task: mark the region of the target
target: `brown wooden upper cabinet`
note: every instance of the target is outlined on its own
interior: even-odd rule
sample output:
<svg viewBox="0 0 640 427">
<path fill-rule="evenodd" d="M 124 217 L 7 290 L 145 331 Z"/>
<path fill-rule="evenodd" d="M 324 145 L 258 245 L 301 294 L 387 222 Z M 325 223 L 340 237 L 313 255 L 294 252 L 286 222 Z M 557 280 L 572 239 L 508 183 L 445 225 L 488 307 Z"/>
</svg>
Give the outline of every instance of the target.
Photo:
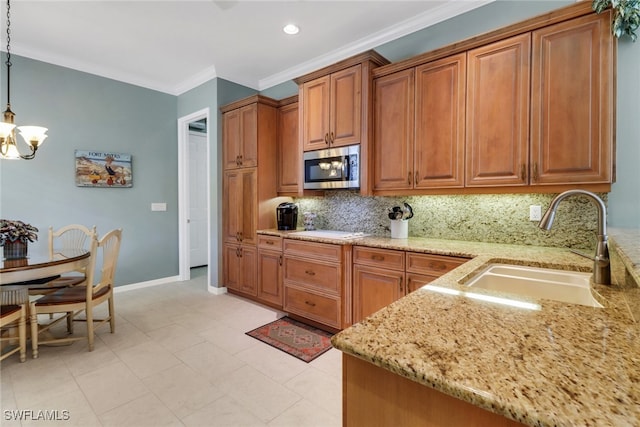
<svg viewBox="0 0 640 427">
<path fill-rule="evenodd" d="M 224 159 L 224 169 L 230 169 L 248 167 L 255 167 L 257 164 L 257 142 L 258 138 L 257 131 L 257 104 L 252 104 L 223 114 L 223 140 L 226 145 L 223 150 L 225 154 Z"/>
<path fill-rule="evenodd" d="M 360 194 L 370 195 L 373 184 L 372 179 L 372 121 L 373 115 L 372 70 L 390 62 L 372 49 L 293 80 L 299 86 L 299 133 L 304 152 L 309 151 L 356 144 L 360 144 Z"/>
<path fill-rule="evenodd" d="M 508 186 L 612 183 L 613 114 L 613 43 L 608 13 L 603 15 L 588 15 L 556 24 L 472 50 L 468 52 L 467 169 L 466 186 Z"/>
<path fill-rule="evenodd" d="M 304 151 L 356 144 L 360 142 L 361 132 L 361 120 L 362 98 L 361 90 L 362 68 L 360 64 L 302 84 L 303 109 L 304 113 L 302 125 Z"/>
<path fill-rule="evenodd" d="M 547 185 L 561 183 L 612 183 L 614 88 L 615 47 L 611 29 L 611 15 L 608 11 L 599 15 L 589 15 L 543 28 L 533 32 L 532 76 L 531 147 L 531 185 Z"/>
<path fill-rule="evenodd" d="M 378 78 L 374 80 L 374 119 L 373 144 L 374 166 L 373 170 L 374 190 L 389 189 L 398 190 L 411 188 L 410 179 L 412 175 L 413 159 L 414 115 L 414 78 L 415 72 L 413 68 Z"/>
<path fill-rule="evenodd" d="M 528 155 L 530 63 L 530 34 L 527 33 L 468 51 L 466 138 L 466 186 L 508 186 L 528 184 Z"/>
<path fill-rule="evenodd" d="M 373 191 L 377 195 L 494 192 L 555 192 L 577 187 L 598 191 L 609 191 L 614 178 L 614 151 L 615 45 L 611 30 L 611 13 L 594 14 L 584 1 L 565 8 L 397 63 L 374 69 Z"/>
<path fill-rule="evenodd" d="M 464 187 L 464 130 L 466 54 L 459 54 L 396 73 L 374 79 L 374 190 L 401 190 Z"/>
<path fill-rule="evenodd" d="M 286 102 L 278 108 L 277 147 L 277 190 L 279 195 L 297 195 L 302 190 L 301 177 L 302 153 L 298 130 L 299 112 L 297 96 L 291 98 L 287 98 Z"/>
</svg>

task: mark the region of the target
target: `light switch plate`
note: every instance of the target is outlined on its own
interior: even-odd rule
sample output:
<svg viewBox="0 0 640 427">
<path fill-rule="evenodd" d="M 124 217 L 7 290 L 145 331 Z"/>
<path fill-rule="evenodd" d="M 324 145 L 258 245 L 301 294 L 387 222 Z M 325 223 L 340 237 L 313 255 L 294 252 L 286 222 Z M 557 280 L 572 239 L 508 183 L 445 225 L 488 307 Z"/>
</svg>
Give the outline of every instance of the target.
<svg viewBox="0 0 640 427">
<path fill-rule="evenodd" d="M 542 216 L 541 211 L 541 206 L 539 205 L 531 205 L 530 208 L 529 216 L 530 221 L 540 221 Z"/>
<path fill-rule="evenodd" d="M 167 210 L 167 206 L 166 203 L 152 203 L 151 206 L 151 210 L 154 211 L 165 211 Z"/>
</svg>

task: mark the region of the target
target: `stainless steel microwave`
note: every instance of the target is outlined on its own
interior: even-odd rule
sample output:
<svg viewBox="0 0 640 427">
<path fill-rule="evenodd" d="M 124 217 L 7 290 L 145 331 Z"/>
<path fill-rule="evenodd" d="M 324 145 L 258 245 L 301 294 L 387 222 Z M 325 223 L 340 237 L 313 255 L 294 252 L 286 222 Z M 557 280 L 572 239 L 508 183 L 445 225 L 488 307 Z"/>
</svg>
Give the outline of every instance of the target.
<svg viewBox="0 0 640 427">
<path fill-rule="evenodd" d="M 360 186 L 360 145 L 348 146 L 305 152 L 303 157 L 304 163 L 304 189 L 358 189 Z"/>
</svg>

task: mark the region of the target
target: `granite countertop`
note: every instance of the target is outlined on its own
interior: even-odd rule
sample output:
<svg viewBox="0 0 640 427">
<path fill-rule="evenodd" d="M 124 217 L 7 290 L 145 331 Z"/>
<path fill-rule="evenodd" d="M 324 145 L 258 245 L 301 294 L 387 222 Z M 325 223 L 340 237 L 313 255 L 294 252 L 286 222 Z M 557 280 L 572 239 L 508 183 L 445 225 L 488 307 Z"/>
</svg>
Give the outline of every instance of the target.
<svg viewBox="0 0 640 427">
<path fill-rule="evenodd" d="M 640 424 L 640 312 L 640 230 L 609 230 L 612 264 L 612 286 L 593 285 L 596 297 L 605 308 L 595 308 L 544 300 L 538 301 L 517 297 L 523 301 L 538 302 L 539 309 L 531 310 L 485 302 L 466 297 L 464 293 L 448 294 L 429 290 L 434 287 L 463 292 L 465 280 L 491 262 L 502 262 L 591 272 L 592 262 L 565 249 L 416 238 L 398 239 L 372 237 L 328 242 L 469 257 L 473 259 L 419 290 L 410 294 L 334 336 L 332 342 L 336 348 L 407 378 L 522 423 L 535 426 L 591 425 L 596 426 L 632 426 Z M 297 238 L 280 232 L 267 230 L 262 232 Z M 328 240 L 304 238 L 315 241 Z"/>
</svg>

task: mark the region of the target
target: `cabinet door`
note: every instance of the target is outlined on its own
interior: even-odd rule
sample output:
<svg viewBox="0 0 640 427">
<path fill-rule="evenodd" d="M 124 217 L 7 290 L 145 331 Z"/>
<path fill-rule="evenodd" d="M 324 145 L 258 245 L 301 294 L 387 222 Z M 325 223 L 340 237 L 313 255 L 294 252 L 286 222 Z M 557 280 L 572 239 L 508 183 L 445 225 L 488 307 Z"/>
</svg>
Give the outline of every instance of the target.
<svg viewBox="0 0 640 427">
<path fill-rule="evenodd" d="M 223 225 L 224 235 L 223 237 L 226 242 L 243 242 L 249 244 L 256 244 L 256 228 L 257 214 L 256 210 L 257 200 L 257 176 L 255 168 L 249 169 L 241 169 L 225 171 L 223 187 Z"/>
<path fill-rule="evenodd" d="M 225 242 L 239 243 L 240 239 L 239 234 L 242 227 L 242 204 L 243 200 L 241 191 L 243 174 L 240 170 L 233 170 L 229 171 L 225 171 L 223 181 L 223 238 Z"/>
<path fill-rule="evenodd" d="M 223 115 L 223 147 L 224 169 L 232 169 L 244 167 L 255 167 L 257 164 L 257 104 L 252 104 L 247 106 L 234 110 L 228 112 Z"/>
<path fill-rule="evenodd" d="M 330 75 L 330 133 L 329 137 L 331 146 L 342 146 L 356 144 L 360 143 L 362 114 L 362 95 L 361 97 L 362 78 L 361 65 L 357 65 Z"/>
<path fill-rule="evenodd" d="M 464 187 L 464 160 L 466 73 L 466 54 L 462 53 L 457 55 L 420 66 L 416 68 L 416 96 L 415 103 L 416 115 L 414 153 L 414 188 Z"/>
<path fill-rule="evenodd" d="M 414 69 L 409 69 L 382 77 L 374 80 L 374 129 L 373 133 L 374 179 L 374 190 L 400 190 L 412 188 L 413 176 L 412 170 L 413 158 L 414 116 Z"/>
<path fill-rule="evenodd" d="M 524 34 L 468 51 L 466 145 L 466 186 L 519 186 L 527 184 L 529 101 L 530 69 L 530 34 Z"/>
<path fill-rule="evenodd" d="M 302 109 L 303 113 L 301 119 L 303 146 L 304 151 L 308 151 L 326 148 L 329 146 L 329 118 L 330 76 L 326 76 L 303 84 L 300 96 L 302 103 Z"/>
<path fill-rule="evenodd" d="M 242 199 L 242 207 L 241 216 L 242 220 L 241 237 L 241 242 L 245 244 L 257 244 L 257 237 L 256 233 L 258 212 L 257 211 L 257 173 L 256 169 L 243 170 L 240 192 L 240 196 Z M 233 205 L 228 208 L 233 210 Z"/>
<path fill-rule="evenodd" d="M 240 167 L 239 160 L 241 149 L 240 115 L 240 110 L 233 110 L 223 114 L 223 149 L 224 169 L 234 169 Z"/>
<path fill-rule="evenodd" d="M 298 128 L 298 102 L 280 107 L 278 114 L 277 177 L 277 193 L 293 193 L 297 194 L 301 188 L 301 169 L 302 153 L 300 148 Z"/>
<path fill-rule="evenodd" d="M 241 141 L 240 164 L 241 167 L 253 167 L 257 166 L 257 145 L 258 137 L 257 132 L 258 108 L 256 103 L 240 108 L 240 127 Z"/>
<path fill-rule="evenodd" d="M 241 245 L 239 252 L 239 273 L 240 281 L 238 290 L 252 296 L 257 296 L 257 247 Z"/>
<path fill-rule="evenodd" d="M 241 281 L 240 274 L 240 263 L 239 252 L 240 248 L 239 245 L 231 244 L 223 244 L 223 283 L 228 289 L 239 290 Z"/>
<path fill-rule="evenodd" d="M 281 252 L 273 251 L 266 251 L 258 250 L 258 285 L 257 294 L 258 298 L 264 301 L 282 307 L 282 268 L 283 256 Z"/>
<path fill-rule="evenodd" d="M 354 302 L 353 319 L 354 323 L 362 320 L 366 317 L 394 302 L 405 294 L 404 285 L 404 272 L 381 269 L 355 264 L 353 267 L 353 294 Z"/>
<path fill-rule="evenodd" d="M 435 276 L 425 275 L 410 273 L 406 273 L 407 289 L 407 294 L 412 292 L 437 279 L 440 276 Z"/>
<path fill-rule="evenodd" d="M 610 28 L 610 12 L 599 15 L 590 15 L 547 27 L 533 32 L 531 148 L 532 170 L 531 184 L 586 183 L 610 183 L 612 179 L 613 115 L 613 39 Z"/>
</svg>

